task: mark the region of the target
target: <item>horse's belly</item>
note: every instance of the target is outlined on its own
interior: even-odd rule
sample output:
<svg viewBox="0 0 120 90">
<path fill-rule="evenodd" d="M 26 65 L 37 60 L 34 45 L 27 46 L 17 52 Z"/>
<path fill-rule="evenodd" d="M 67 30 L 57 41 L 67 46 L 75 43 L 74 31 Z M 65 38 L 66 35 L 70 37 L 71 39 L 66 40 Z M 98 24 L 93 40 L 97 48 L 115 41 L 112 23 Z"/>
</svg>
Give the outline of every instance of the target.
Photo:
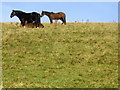
<svg viewBox="0 0 120 90">
<path fill-rule="evenodd" d="M 62 17 L 55 17 L 52 19 L 57 20 L 61 18 Z"/>
<path fill-rule="evenodd" d="M 61 16 L 59 15 L 55 15 L 57 16 L 52 16 L 52 19 L 57 20 L 61 18 Z"/>
<path fill-rule="evenodd" d="M 55 18 L 52 20 L 58 20 L 60 18 Z"/>
</svg>

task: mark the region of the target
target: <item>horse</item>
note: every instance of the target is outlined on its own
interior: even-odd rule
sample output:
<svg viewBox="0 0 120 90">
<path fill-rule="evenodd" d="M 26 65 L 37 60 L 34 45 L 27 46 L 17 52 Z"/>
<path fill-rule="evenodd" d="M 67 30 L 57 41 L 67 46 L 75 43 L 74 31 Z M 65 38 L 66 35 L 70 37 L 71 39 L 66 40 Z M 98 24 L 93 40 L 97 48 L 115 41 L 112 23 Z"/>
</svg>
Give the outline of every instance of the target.
<svg viewBox="0 0 120 90">
<path fill-rule="evenodd" d="M 28 13 L 18 10 L 12 10 L 12 13 L 10 15 L 11 18 L 15 16 L 17 16 L 21 22 L 21 25 L 24 26 L 25 26 L 26 21 L 28 23 L 33 23 L 33 21 L 36 25 L 36 28 L 39 27 L 40 23 L 41 23 L 40 19 L 41 15 L 39 13 L 35 12 Z"/>
<path fill-rule="evenodd" d="M 66 17 L 65 13 L 61 12 L 55 13 L 46 11 L 42 11 L 41 16 L 45 16 L 44 15 L 48 16 L 51 24 L 54 22 L 51 20 L 59 20 L 59 19 L 63 22 L 62 25 L 63 23 L 66 24 Z"/>
<path fill-rule="evenodd" d="M 30 28 L 35 28 L 36 26 L 36 24 L 34 23 L 29 23 L 25 24 L 25 27 Z M 39 28 L 44 28 L 44 25 L 40 23 Z"/>
</svg>

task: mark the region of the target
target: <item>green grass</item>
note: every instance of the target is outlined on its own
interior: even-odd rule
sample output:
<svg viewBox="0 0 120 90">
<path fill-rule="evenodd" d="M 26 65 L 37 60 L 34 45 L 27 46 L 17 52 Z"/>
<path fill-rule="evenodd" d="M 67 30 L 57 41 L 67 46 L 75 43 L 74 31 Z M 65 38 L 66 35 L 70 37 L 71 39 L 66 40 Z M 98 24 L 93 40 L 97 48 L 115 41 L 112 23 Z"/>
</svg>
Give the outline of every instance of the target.
<svg viewBox="0 0 120 90">
<path fill-rule="evenodd" d="M 2 28 L 3 32 L 2 34 L 3 38 L 2 43 L 3 41 L 3 48 L 2 52 L 3 58 L 3 87 L 8 88 L 117 88 L 118 86 L 118 29 L 117 31 L 118 26 L 117 23 L 69 23 L 66 25 L 56 24 L 42 23 L 45 27 L 44 29 L 36 28 L 28 28 L 18 27 L 16 23 L 2 23 Z"/>
</svg>

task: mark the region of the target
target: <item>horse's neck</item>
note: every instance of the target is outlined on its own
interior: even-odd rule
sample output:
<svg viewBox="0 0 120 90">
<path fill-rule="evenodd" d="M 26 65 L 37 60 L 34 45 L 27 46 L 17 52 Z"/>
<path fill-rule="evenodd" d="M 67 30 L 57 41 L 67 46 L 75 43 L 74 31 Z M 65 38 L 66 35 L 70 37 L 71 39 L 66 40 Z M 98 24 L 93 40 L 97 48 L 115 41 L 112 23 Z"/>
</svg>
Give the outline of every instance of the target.
<svg viewBox="0 0 120 90">
<path fill-rule="evenodd" d="M 22 17 L 21 17 L 23 13 L 19 13 L 15 15 L 20 19 L 22 19 Z"/>
<path fill-rule="evenodd" d="M 51 13 L 47 13 L 44 15 L 47 15 L 49 17 Z"/>
</svg>

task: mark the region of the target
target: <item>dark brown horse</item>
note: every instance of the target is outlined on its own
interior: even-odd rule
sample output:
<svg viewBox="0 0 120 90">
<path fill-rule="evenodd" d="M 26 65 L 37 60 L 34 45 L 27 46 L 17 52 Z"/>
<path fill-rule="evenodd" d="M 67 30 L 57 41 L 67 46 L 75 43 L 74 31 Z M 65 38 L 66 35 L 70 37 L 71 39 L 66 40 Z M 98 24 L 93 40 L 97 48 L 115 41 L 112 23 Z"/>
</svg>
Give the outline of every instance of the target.
<svg viewBox="0 0 120 90">
<path fill-rule="evenodd" d="M 10 15 L 11 18 L 15 16 L 17 16 L 21 22 L 21 25 L 24 26 L 25 26 L 25 22 L 29 23 L 33 23 L 34 22 L 36 26 L 36 27 L 40 27 L 39 26 L 41 22 L 40 19 L 41 15 L 39 13 L 35 12 L 28 13 L 18 10 L 12 10 L 12 13 Z"/>
<path fill-rule="evenodd" d="M 59 19 L 63 22 L 62 25 L 63 23 L 66 24 L 66 17 L 65 13 L 61 12 L 56 13 L 44 11 L 43 10 L 41 14 L 42 16 L 47 15 L 49 17 L 50 21 L 50 23 L 53 23 L 52 19 L 53 20 L 59 20 Z"/>
</svg>

